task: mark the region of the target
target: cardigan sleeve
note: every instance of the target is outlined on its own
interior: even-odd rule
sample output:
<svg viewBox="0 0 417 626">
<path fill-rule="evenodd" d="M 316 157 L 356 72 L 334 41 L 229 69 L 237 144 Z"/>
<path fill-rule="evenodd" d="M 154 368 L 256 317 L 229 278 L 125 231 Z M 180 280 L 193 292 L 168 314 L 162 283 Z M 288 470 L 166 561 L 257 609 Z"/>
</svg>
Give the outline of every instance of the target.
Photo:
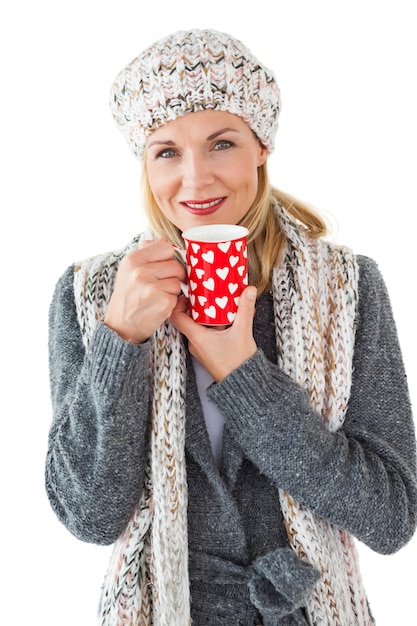
<svg viewBox="0 0 417 626">
<path fill-rule="evenodd" d="M 319 415 L 311 406 L 308 395 L 277 366 L 269 361 L 261 350 L 222 381 L 209 387 L 208 396 L 222 409 L 227 428 L 244 453 L 277 488 L 281 488 L 316 513 L 348 531 L 378 553 L 393 553 L 407 543 L 415 532 L 417 511 L 416 440 L 405 372 L 389 299 L 381 274 L 372 260 L 360 256 L 359 303 L 359 317 L 355 343 L 351 395 L 344 425 L 335 433 L 328 431 Z"/>
<path fill-rule="evenodd" d="M 95 329 L 89 348 L 85 351 L 76 313 L 73 285 L 73 267 L 69 267 L 57 284 L 50 307 L 49 324 L 49 354 L 51 397 L 53 410 L 53 419 L 50 429 L 45 473 L 46 489 L 52 508 L 62 523 L 79 539 L 89 542 L 106 545 L 114 542 L 124 529 L 135 505 L 139 500 L 144 482 L 149 410 L 148 364 L 149 352 L 148 342 L 139 346 L 123 341 L 117 334 L 100 322 Z"/>
</svg>

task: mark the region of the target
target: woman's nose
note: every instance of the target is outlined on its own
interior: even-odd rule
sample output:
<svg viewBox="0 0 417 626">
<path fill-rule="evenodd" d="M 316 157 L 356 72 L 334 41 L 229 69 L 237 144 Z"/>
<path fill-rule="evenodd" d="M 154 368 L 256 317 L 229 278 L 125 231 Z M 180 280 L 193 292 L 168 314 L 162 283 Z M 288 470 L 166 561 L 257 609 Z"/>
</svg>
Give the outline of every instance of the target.
<svg viewBox="0 0 417 626">
<path fill-rule="evenodd" d="M 214 174 L 209 162 L 209 157 L 200 153 L 189 153 L 183 161 L 183 186 L 190 189 L 203 189 L 212 183 L 214 179 Z"/>
</svg>

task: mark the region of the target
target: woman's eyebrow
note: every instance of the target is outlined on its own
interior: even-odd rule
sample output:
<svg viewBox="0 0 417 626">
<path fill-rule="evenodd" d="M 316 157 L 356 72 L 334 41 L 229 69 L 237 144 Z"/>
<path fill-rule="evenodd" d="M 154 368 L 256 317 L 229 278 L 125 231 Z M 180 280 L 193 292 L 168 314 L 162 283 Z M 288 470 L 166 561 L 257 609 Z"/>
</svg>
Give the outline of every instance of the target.
<svg viewBox="0 0 417 626">
<path fill-rule="evenodd" d="M 227 132 L 231 131 L 232 132 L 238 132 L 236 129 L 232 128 L 226 127 L 214 133 L 207 137 L 207 140 L 211 140 L 224 133 Z"/>
<path fill-rule="evenodd" d="M 148 146 L 148 148 L 149 148 L 154 145 L 160 145 L 173 146 L 174 144 L 175 143 L 171 140 L 154 140 L 156 141 L 152 141 Z"/>
<path fill-rule="evenodd" d="M 219 130 L 213 133 L 207 137 L 207 140 L 212 140 L 226 132 L 238 132 L 237 130 L 232 128 L 227 127 Z M 148 148 L 155 145 L 160 145 L 171 146 L 175 145 L 175 142 L 171 140 L 155 140 L 151 142 L 150 142 L 148 146 Z"/>
</svg>

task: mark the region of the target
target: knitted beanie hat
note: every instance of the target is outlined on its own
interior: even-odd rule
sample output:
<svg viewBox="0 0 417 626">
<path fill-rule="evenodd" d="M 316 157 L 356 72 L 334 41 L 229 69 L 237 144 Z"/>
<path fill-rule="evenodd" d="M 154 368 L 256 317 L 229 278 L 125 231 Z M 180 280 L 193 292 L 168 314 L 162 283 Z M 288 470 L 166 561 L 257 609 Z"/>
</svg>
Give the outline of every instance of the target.
<svg viewBox="0 0 417 626">
<path fill-rule="evenodd" d="M 143 154 L 147 138 L 152 131 L 186 113 L 209 109 L 229 112 L 240 116 L 251 128 L 270 153 L 273 149 L 281 104 L 280 93 L 274 74 L 259 62 L 249 50 L 239 41 L 227 34 L 211 30 L 191 30 L 176 32 L 154 43 L 132 61 L 117 75 L 110 92 L 110 106 L 115 120 L 135 156 L 140 159 Z"/>
</svg>

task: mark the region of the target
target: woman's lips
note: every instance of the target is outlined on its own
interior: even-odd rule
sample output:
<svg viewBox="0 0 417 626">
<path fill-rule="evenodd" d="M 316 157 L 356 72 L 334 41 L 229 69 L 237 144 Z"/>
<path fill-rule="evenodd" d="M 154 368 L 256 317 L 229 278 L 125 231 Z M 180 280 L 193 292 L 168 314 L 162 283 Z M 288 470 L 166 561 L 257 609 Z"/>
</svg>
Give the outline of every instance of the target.
<svg viewBox="0 0 417 626">
<path fill-rule="evenodd" d="M 182 201 L 181 204 L 183 206 L 191 213 L 198 215 L 207 215 L 217 211 L 227 198 L 225 197 L 219 197 L 221 198 L 210 199 L 206 199 L 202 201 L 194 200 L 186 201 Z"/>
</svg>

